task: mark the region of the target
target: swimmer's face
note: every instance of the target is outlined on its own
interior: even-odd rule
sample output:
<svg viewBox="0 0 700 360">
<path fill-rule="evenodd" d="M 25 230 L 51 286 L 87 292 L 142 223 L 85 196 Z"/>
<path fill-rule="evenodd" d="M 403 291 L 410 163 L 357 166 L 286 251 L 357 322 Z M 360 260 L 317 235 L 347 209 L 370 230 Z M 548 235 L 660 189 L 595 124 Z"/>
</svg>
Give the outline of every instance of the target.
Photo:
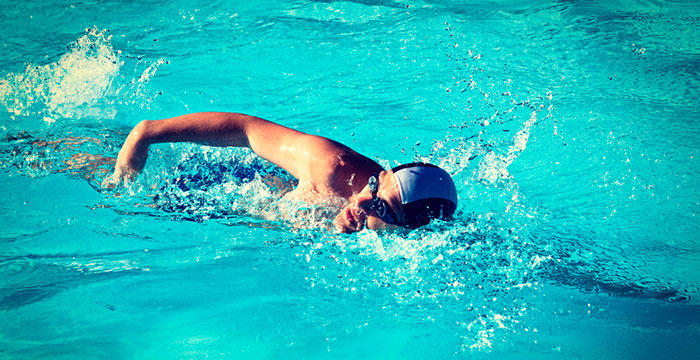
<svg viewBox="0 0 700 360">
<path fill-rule="evenodd" d="M 384 219 L 388 219 L 389 217 L 378 210 L 376 204 L 383 199 L 386 213 L 392 214 L 398 224 L 403 223 L 404 219 L 404 215 L 401 204 L 399 187 L 395 177 L 391 171 L 381 171 L 378 176 L 377 190 L 374 197 L 369 185 L 365 186 L 362 191 L 349 198 L 350 202 L 337 216 L 334 222 L 335 227 L 341 232 L 346 233 L 350 233 L 359 231 L 366 227 L 369 229 L 392 229 L 399 228 L 399 225 L 391 224 L 388 223 L 379 216 L 384 215 Z"/>
</svg>

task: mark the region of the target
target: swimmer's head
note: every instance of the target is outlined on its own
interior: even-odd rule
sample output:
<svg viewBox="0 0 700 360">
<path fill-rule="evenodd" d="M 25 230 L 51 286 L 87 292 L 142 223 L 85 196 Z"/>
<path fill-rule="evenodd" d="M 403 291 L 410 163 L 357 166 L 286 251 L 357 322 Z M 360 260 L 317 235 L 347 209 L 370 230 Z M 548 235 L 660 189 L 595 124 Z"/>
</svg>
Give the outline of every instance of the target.
<svg viewBox="0 0 700 360">
<path fill-rule="evenodd" d="M 450 175 L 444 170 L 434 165 L 425 163 L 409 163 L 393 168 L 392 171 L 398 184 L 404 219 L 401 225 L 408 228 L 415 228 L 427 224 L 433 219 L 451 220 L 458 203 L 456 187 Z"/>
<path fill-rule="evenodd" d="M 349 233 L 359 231 L 365 228 L 376 230 L 398 228 L 402 227 L 413 229 L 427 224 L 433 219 L 451 220 L 457 206 L 457 192 L 453 181 L 448 173 L 439 167 L 430 164 L 420 163 L 411 163 L 399 166 L 389 171 L 380 171 L 369 177 L 367 184 L 360 192 L 351 196 L 349 204 L 335 217 L 334 224 L 340 232 Z"/>
</svg>

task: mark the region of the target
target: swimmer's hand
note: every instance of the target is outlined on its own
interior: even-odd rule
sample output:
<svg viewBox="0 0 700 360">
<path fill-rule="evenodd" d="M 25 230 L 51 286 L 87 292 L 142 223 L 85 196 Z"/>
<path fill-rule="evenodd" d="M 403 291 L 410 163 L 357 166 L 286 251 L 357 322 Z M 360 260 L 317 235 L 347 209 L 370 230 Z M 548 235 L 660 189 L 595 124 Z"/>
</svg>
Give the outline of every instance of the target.
<svg viewBox="0 0 700 360">
<path fill-rule="evenodd" d="M 112 189 L 122 184 L 126 184 L 135 178 L 144 168 L 148 155 L 148 148 L 149 144 L 145 141 L 144 132 L 146 123 L 143 121 L 132 129 L 121 149 L 118 154 L 115 166 L 115 170 L 113 174 L 102 182 L 102 188 Z"/>
</svg>

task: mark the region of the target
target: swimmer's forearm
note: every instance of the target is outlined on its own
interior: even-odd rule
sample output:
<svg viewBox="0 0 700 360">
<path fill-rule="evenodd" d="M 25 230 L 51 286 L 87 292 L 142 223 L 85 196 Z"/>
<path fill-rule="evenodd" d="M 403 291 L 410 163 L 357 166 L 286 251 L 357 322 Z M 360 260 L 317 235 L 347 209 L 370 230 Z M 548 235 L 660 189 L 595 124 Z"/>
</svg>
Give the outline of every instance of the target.
<svg viewBox="0 0 700 360">
<path fill-rule="evenodd" d="M 320 137 L 307 135 L 298 131 L 257 117 L 236 113 L 210 112 L 190 114 L 162 120 L 150 121 L 143 121 L 137 125 L 129 136 L 134 136 L 132 148 L 137 151 L 141 149 L 147 149 L 152 144 L 168 142 L 191 142 L 213 146 L 226 146 L 249 147 L 258 155 L 285 169 L 298 178 L 309 178 L 308 171 L 318 156 L 327 157 L 338 152 L 332 150 L 345 149 L 341 145 Z"/>
<path fill-rule="evenodd" d="M 138 133 L 138 140 L 141 145 L 147 147 L 152 144 L 171 142 L 191 142 L 213 146 L 249 146 L 249 141 L 246 132 L 249 125 L 268 121 L 243 114 L 210 112 L 208 113 L 198 113 L 185 115 L 167 119 L 151 121 L 145 120 L 138 124 L 133 131 Z"/>
<path fill-rule="evenodd" d="M 120 183 L 136 176 L 144 168 L 148 155 L 148 149 L 151 144 L 167 142 L 192 142 L 216 146 L 250 146 L 249 133 L 254 134 L 256 139 L 278 125 L 265 120 L 241 114 L 229 113 L 198 113 L 161 120 L 152 121 L 144 120 L 135 126 L 127 137 L 117 157 L 114 174 L 102 184 L 107 187 L 113 187 Z"/>
</svg>

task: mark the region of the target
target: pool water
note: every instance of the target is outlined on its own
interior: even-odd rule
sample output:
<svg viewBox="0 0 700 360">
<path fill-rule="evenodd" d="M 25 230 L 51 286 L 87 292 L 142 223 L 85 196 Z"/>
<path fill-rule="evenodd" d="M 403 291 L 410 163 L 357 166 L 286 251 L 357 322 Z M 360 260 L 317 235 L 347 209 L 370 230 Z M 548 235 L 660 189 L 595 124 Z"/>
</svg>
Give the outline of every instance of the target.
<svg viewBox="0 0 700 360">
<path fill-rule="evenodd" d="M 0 7 L 3 26 L 0 59 L 0 173 L 2 192 L 0 227 L 0 359 L 66 358 L 163 359 L 373 358 L 696 359 L 700 351 L 700 109 L 700 5 L 693 1 L 481 1 L 209 1 L 4 2 Z M 260 116 L 299 130 L 335 139 L 389 167 L 409 161 L 429 161 L 447 169 L 456 180 L 460 202 L 455 222 L 436 222 L 407 234 L 366 231 L 345 236 L 330 231 L 327 217 L 334 207 L 292 202 L 276 180 L 289 181 L 289 175 L 245 150 L 182 144 L 153 146 L 145 171 L 131 185 L 110 191 L 100 188 L 127 133 L 140 119 L 159 119 L 196 111 L 234 111 Z"/>
</svg>

